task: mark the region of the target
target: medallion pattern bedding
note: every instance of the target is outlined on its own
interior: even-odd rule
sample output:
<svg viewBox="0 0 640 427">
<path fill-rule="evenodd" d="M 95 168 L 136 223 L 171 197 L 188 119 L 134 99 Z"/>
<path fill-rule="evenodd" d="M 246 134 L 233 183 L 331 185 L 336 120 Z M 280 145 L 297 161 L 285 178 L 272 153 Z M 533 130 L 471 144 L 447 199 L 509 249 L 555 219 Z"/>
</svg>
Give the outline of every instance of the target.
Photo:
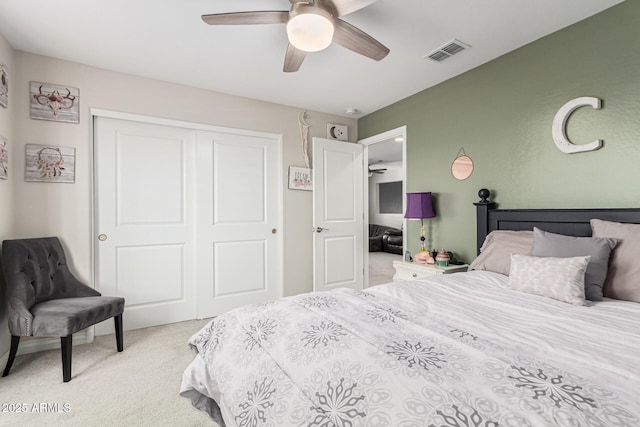
<svg viewBox="0 0 640 427">
<path fill-rule="evenodd" d="M 341 289 L 330 292 L 305 294 L 233 310 L 216 318 L 188 341 L 197 355 L 185 372 L 180 393 L 222 425 L 246 427 L 263 426 L 315 426 L 319 427 L 390 426 L 629 426 L 640 425 L 640 304 L 607 300 L 586 306 L 572 306 L 558 301 L 506 289 L 506 277 L 497 273 L 476 271 L 377 286 L 364 291 Z"/>
</svg>

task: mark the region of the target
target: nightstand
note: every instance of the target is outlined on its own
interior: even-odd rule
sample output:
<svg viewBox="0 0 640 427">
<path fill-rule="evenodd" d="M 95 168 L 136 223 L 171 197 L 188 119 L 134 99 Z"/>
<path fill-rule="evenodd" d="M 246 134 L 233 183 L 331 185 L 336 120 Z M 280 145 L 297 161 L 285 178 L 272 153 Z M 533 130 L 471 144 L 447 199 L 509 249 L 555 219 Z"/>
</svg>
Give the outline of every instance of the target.
<svg viewBox="0 0 640 427">
<path fill-rule="evenodd" d="M 399 261 L 394 261 L 393 266 L 396 272 L 393 277 L 393 281 L 408 280 L 413 280 L 427 276 L 443 274 L 448 274 L 467 271 L 468 266 L 467 264 L 461 265 L 450 265 L 447 267 L 442 267 L 431 264 L 418 264 L 413 262 Z"/>
</svg>

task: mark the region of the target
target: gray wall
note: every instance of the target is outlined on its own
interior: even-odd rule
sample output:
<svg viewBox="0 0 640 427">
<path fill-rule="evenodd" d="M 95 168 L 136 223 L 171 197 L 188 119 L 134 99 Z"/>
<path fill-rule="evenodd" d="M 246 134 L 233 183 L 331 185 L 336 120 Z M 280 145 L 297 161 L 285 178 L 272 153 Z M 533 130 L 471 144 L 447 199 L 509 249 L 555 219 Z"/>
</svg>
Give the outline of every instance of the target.
<svg viewBox="0 0 640 427">
<path fill-rule="evenodd" d="M 435 195 L 437 217 L 429 221 L 429 246 L 451 250 L 469 262 L 475 255 L 475 203 L 478 189 L 485 187 L 493 190 L 496 201 L 504 208 L 547 207 L 640 207 L 640 52 L 637 43 L 640 38 L 640 2 L 628 1 L 539 40 L 450 80 L 361 118 L 358 122 L 359 137 L 364 138 L 407 124 L 407 191 L 433 191 Z M 568 135 L 573 142 L 583 144 L 596 139 L 604 139 L 604 147 L 598 151 L 570 155 L 562 153 L 554 144 L 551 135 L 552 121 L 559 108 L 568 101 L 581 96 L 594 96 L 603 99 L 603 109 L 581 108 L 572 115 L 568 127 Z M 475 169 L 470 179 L 460 182 L 452 178 L 450 166 L 461 146 L 474 161 Z M 409 221 L 408 228 L 409 249 L 415 252 L 418 247 L 417 221 Z"/>
</svg>

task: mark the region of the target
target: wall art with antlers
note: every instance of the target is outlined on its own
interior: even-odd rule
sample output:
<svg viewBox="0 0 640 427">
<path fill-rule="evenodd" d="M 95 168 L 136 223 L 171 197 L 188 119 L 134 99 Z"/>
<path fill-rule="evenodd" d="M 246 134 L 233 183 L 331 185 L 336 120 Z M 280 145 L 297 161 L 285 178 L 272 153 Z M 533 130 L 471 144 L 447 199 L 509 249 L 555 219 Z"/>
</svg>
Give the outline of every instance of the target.
<svg viewBox="0 0 640 427">
<path fill-rule="evenodd" d="M 72 123 L 79 123 L 79 89 L 72 87 L 31 81 L 30 84 L 30 115 L 31 119 L 56 121 Z"/>
<path fill-rule="evenodd" d="M 7 66 L 3 64 L 0 64 L 0 106 L 7 108 L 8 106 L 8 100 L 9 82 Z"/>
</svg>

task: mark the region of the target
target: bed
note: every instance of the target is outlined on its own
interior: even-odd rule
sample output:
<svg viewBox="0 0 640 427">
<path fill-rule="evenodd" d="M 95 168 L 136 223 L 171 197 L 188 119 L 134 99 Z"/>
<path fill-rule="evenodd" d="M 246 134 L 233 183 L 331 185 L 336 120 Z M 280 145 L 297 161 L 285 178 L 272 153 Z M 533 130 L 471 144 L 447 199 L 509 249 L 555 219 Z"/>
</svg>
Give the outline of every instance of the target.
<svg viewBox="0 0 640 427">
<path fill-rule="evenodd" d="M 605 297 L 598 301 L 586 301 L 588 268 L 597 256 L 529 256 L 546 239 L 571 239 L 591 235 L 592 219 L 604 220 L 598 226 L 622 223 L 626 251 L 630 250 L 630 231 L 623 227 L 640 225 L 640 209 L 550 210 L 496 210 L 485 191 L 476 205 L 479 254 L 472 271 L 376 286 L 363 291 L 344 289 L 320 293 L 308 293 L 233 310 L 214 319 L 188 341 L 196 356 L 184 373 L 180 393 L 222 426 L 515 426 L 640 426 L 640 303 Z M 532 289 L 513 288 L 529 282 L 541 260 L 554 266 L 550 271 L 572 292 L 544 294 L 538 281 Z M 587 241 L 612 245 L 607 263 L 625 261 L 621 238 L 593 237 Z M 494 271 L 495 251 L 506 253 L 511 264 L 506 274 Z M 533 247 L 509 249 L 513 235 L 520 239 L 533 239 Z M 575 301 L 578 283 L 582 288 L 582 303 Z M 557 251 L 564 243 L 547 250 Z"/>
</svg>

